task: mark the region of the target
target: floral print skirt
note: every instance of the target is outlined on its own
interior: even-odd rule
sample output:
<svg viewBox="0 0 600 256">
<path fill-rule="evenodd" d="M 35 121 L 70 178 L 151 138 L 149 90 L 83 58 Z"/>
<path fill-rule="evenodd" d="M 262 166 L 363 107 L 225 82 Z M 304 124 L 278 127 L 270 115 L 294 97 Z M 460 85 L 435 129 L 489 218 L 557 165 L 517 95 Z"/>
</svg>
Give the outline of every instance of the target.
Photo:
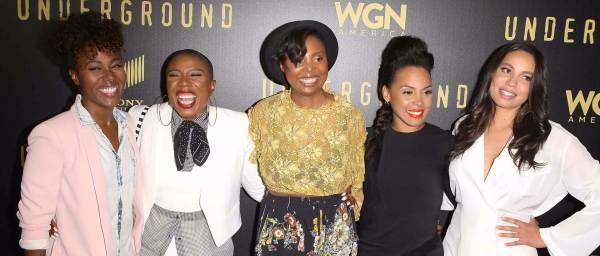
<svg viewBox="0 0 600 256">
<path fill-rule="evenodd" d="M 259 212 L 260 216 L 257 234 L 257 241 L 255 249 L 256 256 L 279 255 L 337 256 L 357 255 L 357 243 L 358 239 L 355 226 L 353 209 L 341 200 L 341 194 L 327 196 L 303 197 L 277 196 L 267 193 L 262 201 Z"/>
</svg>

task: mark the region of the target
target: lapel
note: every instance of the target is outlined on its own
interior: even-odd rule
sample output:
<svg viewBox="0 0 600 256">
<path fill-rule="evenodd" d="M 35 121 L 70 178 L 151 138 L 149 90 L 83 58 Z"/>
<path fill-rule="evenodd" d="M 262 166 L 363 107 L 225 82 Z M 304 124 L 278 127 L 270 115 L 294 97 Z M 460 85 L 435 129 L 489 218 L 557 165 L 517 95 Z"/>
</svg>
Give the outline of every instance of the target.
<svg viewBox="0 0 600 256">
<path fill-rule="evenodd" d="M 89 171 L 92 181 L 99 214 L 102 234 L 104 241 L 106 251 L 112 247 L 112 231 L 109 206 L 108 207 L 107 197 L 106 182 L 104 172 L 101 161 L 95 134 L 93 128 L 89 126 L 81 126 L 79 118 L 77 116 L 77 112 L 74 105 L 70 109 L 73 119 L 78 134 L 80 147 L 84 154 L 87 161 L 87 165 L 88 169 L 83 171 Z"/>
<path fill-rule="evenodd" d="M 209 115 L 209 123 L 207 129 L 207 138 L 210 148 L 211 152 L 211 156 L 215 156 L 217 151 L 219 133 L 221 130 L 219 127 L 219 122 L 217 122 L 216 118 L 218 118 L 217 110 L 218 109 L 214 107 L 209 105 L 208 107 Z M 207 159 L 206 163 L 213 162 L 209 160 L 212 158 L 209 155 L 209 159 Z M 226 118 L 222 116 L 220 121 L 224 123 L 223 119 Z"/>
<path fill-rule="evenodd" d="M 167 171 L 176 170 L 174 159 L 173 140 L 171 130 L 171 118 L 173 110 L 171 106 L 167 103 L 163 103 L 158 106 L 157 112 L 158 110 L 161 114 L 157 116 L 156 140 L 154 157 L 158 164 L 154 169 L 156 173 L 155 174 L 155 183 L 160 176 L 160 172 Z M 162 125 L 167 123 L 169 125 Z"/>
<path fill-rule="evenodd" d="M 170 131 L 171 109 L 168 103 L 159 103 L 151 106 L 148 111 L 143 120 L 143 136 L 138 137 L 137 145 L 139 145 L 139 158 L 136 160 L 139 164 L 142 175 L 141 184 L 142 196 L 141 200 L 143 203 L 143 220 L 147 219 L 154 204 L 156 199 L 157 183 L 160 178 L 160 172 L 165 170 L 171 167 L 165 159 L 173 159 L 173 152 Z M 139 116 L 134 116 L 130 118 L 136 123 L 136 128 Z M 165 135 L 167 141 L 165 143 Z"/>
<path fill-rule="evenodd" d="M 484 179 L 483 173 L 484 159 L 484 135 L 482 134 L 465 153 L 465 157 L 461 160 L 465 162 L 462 164 L 467 170 L 468 179 L 473 183 L 484 200 L 492 209 L 496 209 L 497 207 L 499 197 L 497 195 L 501 193 L 504 189 L 499 186 L 507 183 L 495 176 L 497 171 L 506 171 L 504 170 L 495 170 L 495 164 L 492 165 L 488 174 L 487 178 Z M 495 161 L 500 161 L 500 155 Z"/>
<path fill-rule="evenodd" d="M 512 140 L 512 136 L 506 143 L 502 150 L 493 162 L 485 182 L 486 187 L 488 191 L 489 197 L 494 202 L 496 206 L 500 206 L 505 205 L 511 194 L 514 189 L 519 186 L 517 178 L 519 176 L 508 150 L 508 146 Z M 481 138 L 485 138 L 483 134 Z M 483 146 L 481 151 L 483 153 Z"/>
<path fill-rule="evenodd" d="M 210 154 L 207 160 L 202 167 L 194 166 L 194 171 L 202 172 L 201 176 L 202 178 L 199 182 L 201 189 L 201 195 L 206 191 L 210 190 L 210 187 L 213 183 L 206 181 L 210 181 L 221 180 L 216 177 L 224 174 L 226 170 L 220 170 L 219 165 L 218 153 L 219 151 L 219 136 L 222 130 L 218 124 L 223 123 L 224 116 L 218 117 L 217 108 L 209 105 L 208 107 L 209 115 L 209 123 L 207 129 L 207 139 L 209 144 L 210 150 Z M 229 154 L 234 154 L 237 152 L 229 152 Z M 225 140 L 221 140 L 222 144 Z M 220 118 L 220 120 L 216 119 Z"/>
<path fill-rule="evenodd" d="M 128 126 L 126 130 L 129 144 L 125 146 L 133 147 L 133 152 L 135 159 L 135 175 L 134 194 L 133 205 L 134 223 L 132 235 L 133 240 L 134 244 L 135 252 L 138 253 L 141 247 L 141 235 L 143 227 L 144 220 L 143 207 L 142 185 L 143 181 L 143 176 L 141 164 L 140 159 L 140 155 L 137 142 L 135 140 L 135 134 L 133 130 L 136 126 L 137 119 L 130 117 L 132 116 L 127 115 Z"/>
</svg>

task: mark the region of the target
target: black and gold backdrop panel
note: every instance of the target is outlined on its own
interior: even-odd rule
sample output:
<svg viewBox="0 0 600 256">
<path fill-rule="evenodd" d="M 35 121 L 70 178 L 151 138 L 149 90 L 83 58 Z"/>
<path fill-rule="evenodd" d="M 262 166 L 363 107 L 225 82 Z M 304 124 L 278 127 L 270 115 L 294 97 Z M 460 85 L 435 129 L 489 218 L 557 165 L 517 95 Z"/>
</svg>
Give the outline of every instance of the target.
<svg viewBox="0 0 600 256">
<path fill-rule="evenodd" d="M 428 121 L 447 130 L 465 107 L 474 87 L 477 73 L 486 57 L 499 45 L 511 41 L 530 41 L 537 45 L 546 56 L 549 67 L 551 118 L 565 127 L 579 138 L 595 158 L 600 158 L 599 132 L 600 112 L 599 72 L 600 63 L 599 30 L 600 2 L 594 1 L 466 1 L 325 1 L 321 0 L 303 1 L 211 1 L 189 0 L 181 1 L 97 0 L 6 0 L 0 3 L 0 33 L 3 59 L 0 63 L 1 86 L 0 101 L 2 105 L 0 125 L 2 133 L 0 186 L 2 243 L 6 243 L 9 255 L 15 255 L 19 233 L 15 216 L 27 136 L 34 125 L 65 109 L 71 104 L 73 92 L 60 69 L 46 57 L 44 36 L 53 21 L 81 11 L 95 10 L 124 24 L 126 43 L 125 59 L 128 76 L 127 90 L 119 107 L 125 109 L 137 104 L 150 104 L 160 101 L 159 70 L 166 56 L 177 49 L 192 48 L 203 52 L 213 61 L 217 83 L 216 100 L 218 106 L 243 111 L 255 102 L 283 89 L 265 77 L 260 67 L 258 55 L 262 40 L 275 27 L 292 20 L 313 19 L 325 23 L 337 34 L 340 47 L 338 61 L 330 72 L 327 85 L 364 111 L 369 126 L 379 105 L 376 90 L 377 73 L 380 52 L 392 36 L 414 35 L 426 40 L 437 61 L 433 73 L 434 107 Z M 252 241 L 256 203 L 245 196 L 242 200 L 243 226 L 236 236 L 236 255 L 248 255 Z"/>
</svg>

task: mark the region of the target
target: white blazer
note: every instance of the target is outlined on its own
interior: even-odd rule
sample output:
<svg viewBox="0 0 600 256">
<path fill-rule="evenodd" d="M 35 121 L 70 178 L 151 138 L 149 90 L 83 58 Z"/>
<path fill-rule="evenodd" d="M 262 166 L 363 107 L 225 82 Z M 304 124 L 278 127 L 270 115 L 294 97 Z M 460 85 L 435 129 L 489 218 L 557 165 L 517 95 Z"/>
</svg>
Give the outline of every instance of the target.
<svg viewBox="0 0 600 256">
<path fill-rule="evenodd" d="M 240 187 L 243 187 L 252 198 L 258 201 L 262 199 L 265 189 L 257 171 L 257 166 L 249 161 L 249 157 L 253 149 L 253 144 L 248 134 L 248 119 L 246 114 L 226 109 L 209 106 L 209 125 L 207 136 L 210 147 L 210 154 L 208 159 L 201 167 L 195 166 L 194 171 L 198 168 L 203 174 L 202 179 L 197 181 L 201 189 L 201 196 L 199 203 L 206 218 L 213 238 L 218 247 L 230 239 L 241 226 L 240 205 Z M 161 172 L 170 171 L 176 171 L 171 130 L 170 122 L 173 109 L 166 103 L 151 106 L 144 118 L 138 140 L 140 148 L 140 162 L 144 171 L 143 192 L 144 217 L 148 217 L 157 195 L 157 185 L 161 180 Z M 128 113 L 137 121 L 144 106 L 134 106 Z M 174 243 L 172 242 L 167 253 L 174 252 Z"/>
<path fill-rule="evenodd" d="M 535 248 L 525 246 L 516 246 L 508 247 L 503 244 L 510 240 L 497 236 L 496 226 L 500 223 L 499 217 L 505 216 L 525 220 L 545 213 L 569 193 L 579 200 L 585 203 L 586 207 L 572 216 L 553 227 L 540 229 L 541 235 L 551 255 L 558 256 L 568 256 L 589 255 L 600 243 L 600 165 L 589 153 L 579 140 L 557 123 L 550 122 L 552 129 L 542 149 L 536 154 L 535 161 L 547 163 L 544 167 L 535 170 L 531 169 L 519 172 L 506 148 L 500 154 L 494 162 L 485 181 L 483 176 L 484 152 L 484 135 L 480 136 L 464 154 L 451 162 L 449 167 L 450 185 L 456 196 L 457 206 L 443 244 L 445 255 L 456 256 L 480 256 L 537 255 Z"/>
</svg>

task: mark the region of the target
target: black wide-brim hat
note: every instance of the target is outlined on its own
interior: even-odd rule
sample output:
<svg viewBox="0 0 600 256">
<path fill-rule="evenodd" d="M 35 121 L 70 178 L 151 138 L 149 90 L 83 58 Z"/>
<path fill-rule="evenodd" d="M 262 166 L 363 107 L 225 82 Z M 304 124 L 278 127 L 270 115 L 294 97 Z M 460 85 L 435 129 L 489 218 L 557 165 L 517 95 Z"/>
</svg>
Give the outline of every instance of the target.
<svg viewBox="0 0 600 256">
<path fill-rule="evenodd" d="M 333 31 L 324 24 L 313 20 L 302 20 L 300 21 L 295 21 L 284 24 L 273 30 L 265 39 L 260 50 L 260 62 L 264 73 L 269 79 L 278 84 L 285 85 L 287 84 L 284 73 L 280 70 L 280 64 L 277 58 L 277 53 L 280 45 L 286 37 L 293 31 L 301 29 L 313 29 L 323 42 L 325 45 L 329 71 L 332 68 L 336 60 L 338 53 L 338 44 L 337 39 Z"/>
</svg>

